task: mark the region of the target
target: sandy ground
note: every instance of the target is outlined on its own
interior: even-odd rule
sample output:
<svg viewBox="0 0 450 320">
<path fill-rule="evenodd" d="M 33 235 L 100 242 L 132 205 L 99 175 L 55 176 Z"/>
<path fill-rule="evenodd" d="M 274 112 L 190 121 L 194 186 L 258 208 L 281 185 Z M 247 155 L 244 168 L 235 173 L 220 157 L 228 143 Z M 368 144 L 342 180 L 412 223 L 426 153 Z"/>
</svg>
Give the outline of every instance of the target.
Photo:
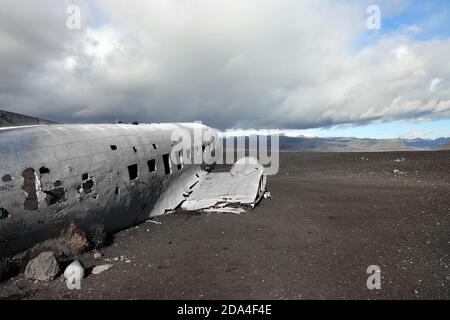
<svg viewBox="0 0 450 320">
<path fill-rule="evenodd" d="M 88 274 L 83 281 L 81 290 L 69 291 L 60 277 L 51 283 L 36 283 L 26 280 L 20 275 L 0 284 L 0 298 L 21 299 L 417 299 L 450 299 L 450 152 L 396 152 L 392 153 L 282 153 L 280 174 L 268 178 L 268 188 L 272 195 L 271 199 L 265 200 L 256 208 L 242 215 L 222 214 L 192 214 L 180 212 L 156 219 L 163 224 L 146 223 L 115 234 L 113 243 L 102 250 L 103 258 L 95 260 L 91 252 L 78 257 L 88 269 L 98 264 L 113 263 L 113 268 L 99 275 Z M 369 290 L 366 286 L 366 270 L 369 265 L 378 265 L 381 269 L 382 282 L 380 290 Z M 113 260 L 124 255 L 124 261 Z"/>
</svg>

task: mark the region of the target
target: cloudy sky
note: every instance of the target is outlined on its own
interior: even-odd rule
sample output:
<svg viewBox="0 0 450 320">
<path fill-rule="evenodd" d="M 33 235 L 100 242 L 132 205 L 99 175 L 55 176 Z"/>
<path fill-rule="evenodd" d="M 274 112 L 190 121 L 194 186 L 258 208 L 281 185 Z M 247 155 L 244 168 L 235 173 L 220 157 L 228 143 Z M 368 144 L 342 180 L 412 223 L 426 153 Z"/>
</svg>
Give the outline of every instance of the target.
<svg viewBox="0 0 450 320">
<path fill-rule="evenodd" d="M 319 135 L 386 137 L 425 137 L 450 136 L 450 4 L 446 0 L 434 1 L 393 0 L 389 1 L 273 0 L 139 0 L 118 1 L 1 0 L 0 5 L 0 108 L 68 123 L 128 121 L 167 122 L 200 120 L 215 128 L 275 128 L 304 130 Z M 373 4 L 379 6 L 381 13 L 381 29 L 367 29 L 367 7 Z M 74 16 L 66 10 L 72 5 L 79 6 L 81 19 L 80 29 L 66 27 Z"/>
</svg>

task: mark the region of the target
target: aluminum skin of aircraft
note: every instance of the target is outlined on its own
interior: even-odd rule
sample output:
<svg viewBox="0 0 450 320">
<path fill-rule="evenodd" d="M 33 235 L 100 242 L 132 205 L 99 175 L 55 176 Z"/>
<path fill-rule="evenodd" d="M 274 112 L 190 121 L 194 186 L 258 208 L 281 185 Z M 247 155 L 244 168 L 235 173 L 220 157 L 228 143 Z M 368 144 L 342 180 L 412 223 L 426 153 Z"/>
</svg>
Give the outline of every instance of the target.
<svg viewBox="0 0 450 320">
<path fill-rule="evenodd" d="M 26 249 L 38 243 L 57 236 L 68 224 L 73 223 L 85 232 L 90 232 L 100 225 L 108 232 L 116 231 L 145 221 L 152 217 L 164 214 L 178 207 L 186 198 L 186 194 L 208 173 L 203 164 L 192 164 L 174 163 L 169 155 L 175 143 L 172 138 L 174 130 L 186 130 L 191 133 L 200 128 L 204 132 L 199 142 L 192 141 L 191 150 L 188 155 L 183 155 L 184 160 L 214 147 L 217 136 L 215 130 L 198 123 L 169 123 L 165 124 L 140 124 L 42 125 L 0 129 L 0 256 L 7 256 Z"/>
</svg>

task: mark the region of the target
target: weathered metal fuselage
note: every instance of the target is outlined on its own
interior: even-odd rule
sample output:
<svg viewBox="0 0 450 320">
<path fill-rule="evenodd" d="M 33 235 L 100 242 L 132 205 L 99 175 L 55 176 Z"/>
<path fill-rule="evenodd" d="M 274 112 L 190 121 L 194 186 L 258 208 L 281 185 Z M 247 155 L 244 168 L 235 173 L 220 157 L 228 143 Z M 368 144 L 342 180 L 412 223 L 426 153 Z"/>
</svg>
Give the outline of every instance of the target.
<svg viewBox="0 0 450 320">
<path fill-rule="evenodd" d="M 0 222 L 0 256 L 8 255 L 27 248 L 36 243 L 57 235 L 68 224 L 72 222 L 85 231 L 91 231 L 101 224 L 108 233 L 146 220 L 176 207 L 184 200 L 183 192 L 198 180 L 204 172 L 200 165 L 188 164 L 175 164 L 168 158 L 173 146 L 172 133 L 179 129 L 193 131 L 195 126 L 201 126 L 202 130 L 213 130 L 198 124 L 175 124 L 153 124 L 131 125 L 127 124 L 95 125 L 56 125 L 21 128 L 0 131 L 0 207 L 2 211 Z M 190 156 L 203 151 L 212 142 L 202 138 L 197 144 L 193 141 Z"/>
</svg>

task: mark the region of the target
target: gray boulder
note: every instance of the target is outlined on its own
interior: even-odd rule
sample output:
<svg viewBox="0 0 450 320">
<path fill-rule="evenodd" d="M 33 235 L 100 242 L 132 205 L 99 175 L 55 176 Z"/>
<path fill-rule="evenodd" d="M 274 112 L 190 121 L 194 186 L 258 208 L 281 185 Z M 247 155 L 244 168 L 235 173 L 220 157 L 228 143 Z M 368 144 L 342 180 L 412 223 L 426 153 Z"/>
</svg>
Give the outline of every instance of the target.
<svg viewBox="0 0 450 320">
<path fill-rule="evenodd" d="M 53 252 L 48 251 L 42 253 L 34 259 L 33 259 L 27 264 L 25 272 L 25 277 L 28 279 L 43 281 L 50 281 L 54 279 L 58 274 L 60 269 L 59 264 Z"/>
</svg>

